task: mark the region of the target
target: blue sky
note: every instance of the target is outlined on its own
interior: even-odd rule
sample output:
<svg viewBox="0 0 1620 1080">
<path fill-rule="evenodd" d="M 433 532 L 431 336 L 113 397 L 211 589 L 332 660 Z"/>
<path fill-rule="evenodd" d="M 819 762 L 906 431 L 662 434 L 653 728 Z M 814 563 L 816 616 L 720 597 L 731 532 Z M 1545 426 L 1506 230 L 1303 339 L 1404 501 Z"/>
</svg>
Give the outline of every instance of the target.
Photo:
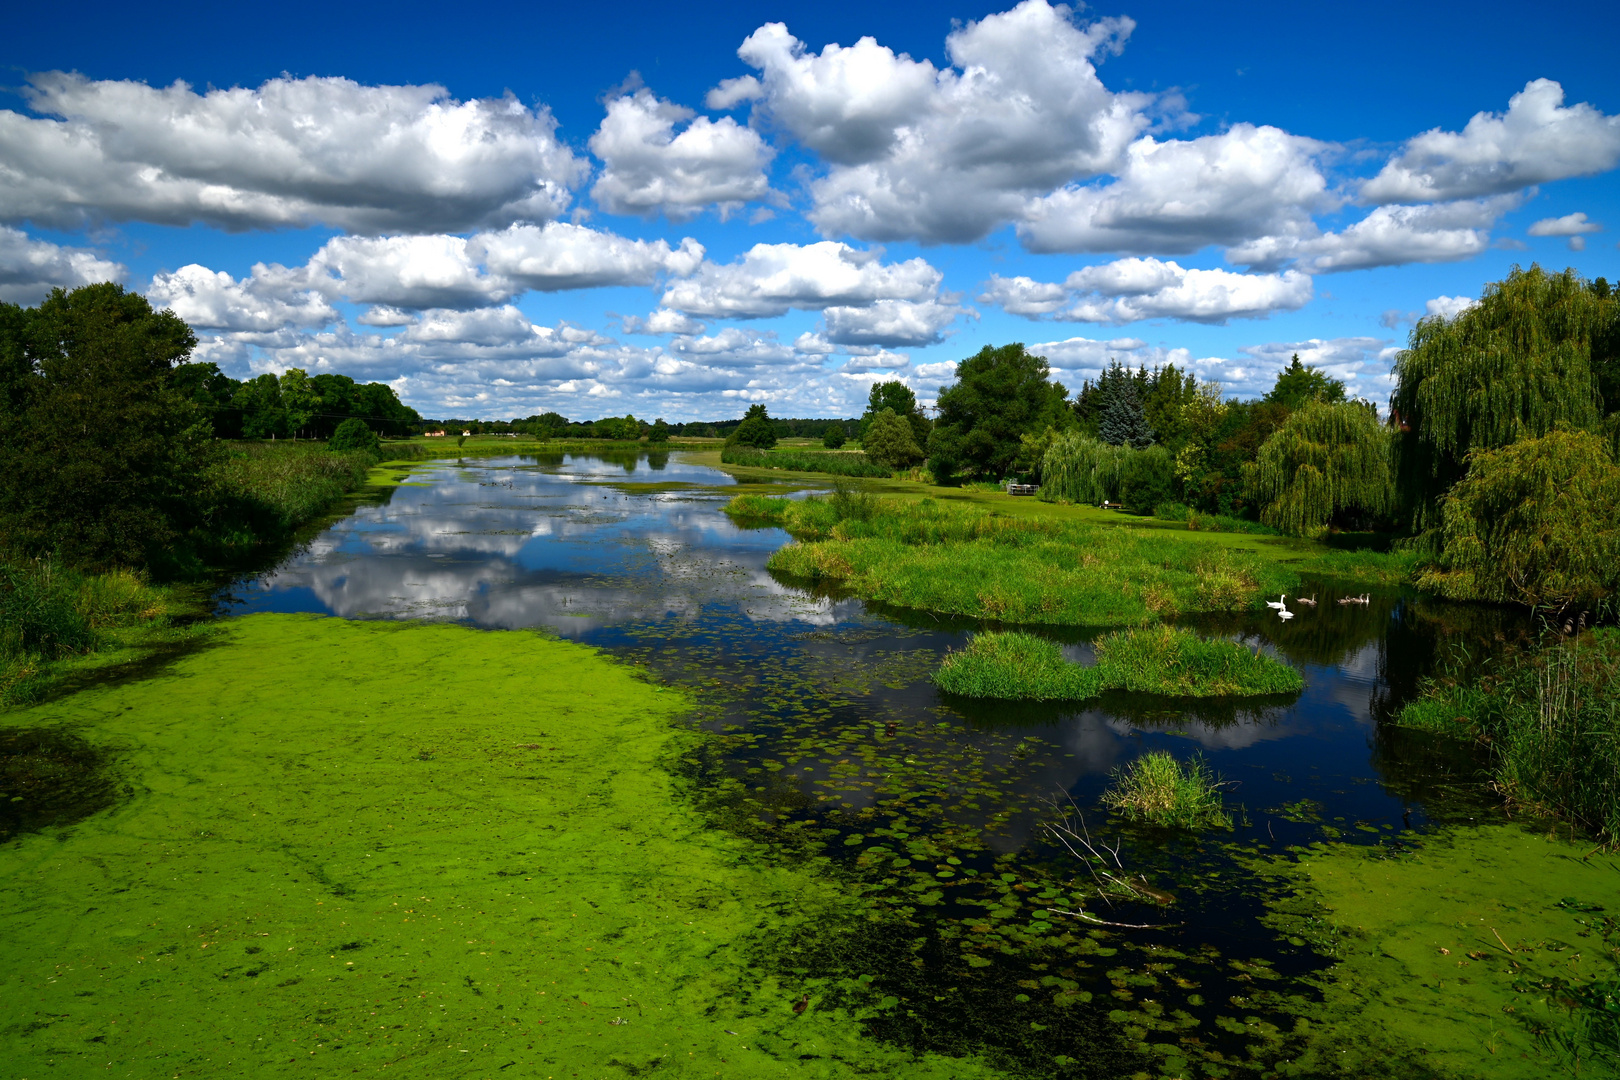
<svg viewBox="0 0 1620 1080">
<path fill-rule="evenodd" d="M 1611 56 L 1620 20 L 1599 4 L 1562 6 L 1553 17 L 1462 5 L 1283 5 L 1133 4 L 1079 9 L 1004 1 L 976 7 L 925 5 L 484 6 L 451 16 L 440 6 L 236 8 L 167 5 L 159 18 L 127 5 L 19 12 L 0 46 L 0 299 L 33 304 L 51 287 L 114 277 L 193 322 L 207 358 L 237 377 L 294 366 L 387 381 L 426 415 L 524 416 L 537 411 L 719 420 L 763 400 L 775 415 L 855 415 L 872 380 L 902 377 L 929 400 L 962 356 L 1011 340 L 1037 345 L 1071 389 L 1113 357 L 1132 364 L 1173 362 L 1250 397 L 1294 351 L 1383 404 L 1390 360 L 1418 316 L 1453 313 L 1518 262 L 1620 278 L 1620 80 Z"/>
</svg>

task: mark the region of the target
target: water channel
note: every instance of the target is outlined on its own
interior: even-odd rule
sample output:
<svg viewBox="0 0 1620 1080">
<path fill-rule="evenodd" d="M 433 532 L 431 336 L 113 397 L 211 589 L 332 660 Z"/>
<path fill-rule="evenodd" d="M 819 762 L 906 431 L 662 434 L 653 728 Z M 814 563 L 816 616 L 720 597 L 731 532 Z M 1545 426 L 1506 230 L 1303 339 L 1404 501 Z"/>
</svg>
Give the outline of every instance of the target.
<svg viewBox="0 0 1620 1080">
<path fill-rule="evenodd" d="M 717 821 L 845 878 L 862 914 L 845 925 L 762 946 L 759 960 L 880 1001 L 869 1027 L 875 1035 L 920 1049 L 997 1054 L 1013 1066 L 1068 1075 L 1109 1075 L 1121 1039 L 1192 1043 L 1243 1060 L 1265 1053 L 1256 1025 L 1288 1030 L 1289 996 L 1311 997 L 1306 977 L 1326 967 L 1305 919 L 1278 930 L 1275 887 L 1253 868 L 1260 857 L 1327 838 L 1399 850 L 1406 839 L 1442 820 L 1487 819 L 1499 812 L 1479 795 L 1472 762 L 1382 723 L 1460 645 L 1480 650 L 1521 629 L 1498 614 L 1383 592 L 1364 605 L 1335 603 L 1347 586 L 1308 582 L 1319 603 L 1285 624 L 1269 612 L 1202 621 L 1199 628 L 1269 650 L 1302 670 L 1308 686 L 1298 697 L 1203 704 L 1119 693 L 1083 706 L 989 704 L 947 699 L 928 680 L 945 650 L 962 645 L 978 624 L 817 593 L 769 574 L 765 560 L 789 538 L 779 530 L 739 528 L 722 511 L 736 483 L 728 474 L 668 455 L 559 456 L 428 462 L 388 497 L 330 526 L 272 570 L 220 595 L 225 611 L 315 612 L 359 619 L 437 618 L 497 629 L 533 628 L 604 649 L 668 682 L 692 688 L 701 707 L 692 719 L 712 736 L 680 764 Z M 1204 756 L 1223 778 L 1236 829 L 1204 838 L 1155 834 L 1114 823 L 1098 804 L 1112 770 L 1151 747 Z M 1118 871 L 1149 887 L 1142 896 L 1088 909 L 1138 929 L 1106 928 L 1072 918 L 1087 874 L 1043 826 L 1066 813 L 1119 853 Z M 1076 660 L 1088 658 L 1087 634 L 1049 630 Z"/>
</svg>

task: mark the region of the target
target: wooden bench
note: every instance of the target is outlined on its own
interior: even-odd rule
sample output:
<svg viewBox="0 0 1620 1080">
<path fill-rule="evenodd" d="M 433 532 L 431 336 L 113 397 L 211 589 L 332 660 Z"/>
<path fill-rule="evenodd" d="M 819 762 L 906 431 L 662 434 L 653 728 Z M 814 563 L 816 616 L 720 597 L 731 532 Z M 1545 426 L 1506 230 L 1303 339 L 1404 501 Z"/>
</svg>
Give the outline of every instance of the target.
<svg viewBox="0 0 1620 1080">
<path fill-rule="evenodd" d="M 1108 509 L 1119 510 L 1124 509 L 1124 505 L 1116 502 L 1103 501 L 1100 505 L 1099 509 L 1110 510 Z"/>
<path fill-rule="evenodd" d="M 1033 496 L 1037 494 L 1040 486 L 1031 484 L 1024 484 L 1010 483 L 1006 485 L 1006 491 L 1009 495 L 1018 496 Z"/>
</svg>

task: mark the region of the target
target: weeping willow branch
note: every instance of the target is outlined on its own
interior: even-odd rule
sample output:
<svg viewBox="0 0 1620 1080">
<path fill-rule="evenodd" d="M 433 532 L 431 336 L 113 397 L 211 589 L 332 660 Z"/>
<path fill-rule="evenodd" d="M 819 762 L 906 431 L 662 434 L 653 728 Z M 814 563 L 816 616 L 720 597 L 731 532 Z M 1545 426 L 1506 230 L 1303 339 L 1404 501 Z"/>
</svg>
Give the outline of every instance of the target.
<svg viewBox="0 0 1620 1080">
<path fill-rule="evenodd" d="M 1256 462 L 1246 471 L 1252 496 L 1263 506 L 1262 521 L 1285 532 L 1306 536 L 1321 533 L 1335 516 L 1356 510 L 1373 515 L 1384 514 L 1392 504 L 1391 433 L 1378 419 L 1371 408 L 1357 404 L 1326 404 L 1315 401 L 1296 412 L 1261 446 Z"/>
<path fill-rule="evenodd" d="M 1419 321 L 1395 365 L 1397 384 L 1391 403 L 1407 433 L 1400 449 L 1401 488 L 1418 528 L 1432 528 L 1439 497 L 1462 476 L 1469 452 L 1502 447 L 1522 437 L 1543 437 L 1561 422 L 1579 431 L 1598 428 L 1605 411 L 1594 366 L 1594 345 L 1598 346 L 1600 364 L 1609 364 L 1620 307 L 1613 293 L 1591 286 L 1573 270 L 1550 275 L 1534 264 L 1527 272 L 1515 268 L 1505 280 L 1487 286 L 1478 304 L 1450 320 L 1437 316 Z"/>
</svg>

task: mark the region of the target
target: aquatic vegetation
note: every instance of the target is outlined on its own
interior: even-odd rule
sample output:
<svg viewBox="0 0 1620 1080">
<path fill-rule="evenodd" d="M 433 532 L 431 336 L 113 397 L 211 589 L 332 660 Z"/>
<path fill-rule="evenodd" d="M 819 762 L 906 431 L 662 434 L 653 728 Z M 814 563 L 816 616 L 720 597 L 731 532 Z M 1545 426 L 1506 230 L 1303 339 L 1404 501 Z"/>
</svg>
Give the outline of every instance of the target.
<svg viewBox="0 0 1620 1080">
<path fill-rule="evenodd" d="M 1129 820 L 1167 828 L 1185 829 L 1230 828 L 1233 820 L 1225 810 L 1220 791 L 1222 783 L 1200 758 L 1182 762 L 1165 751 L 1150 751 L 1115 773 L 1113 786 L 1103 795 L 1103 804 Z"/>
<path fill-rule="evenodd" d="M 115 752 L 128 786 L 109 811 L 0 844 L 0 1010 L 13 1019 L 1 1037 L 10 1072 L 82 1071 L 114 1060 L 133 1075 L 285 1075 L 380 1070 L 407 1077 L 530 1075 L 615 1069 L 683 1076 L 990 1076 L 982 1063 L 891 1048 L 859 1033 L 864 1004 L 839 1004 L 789 970 L 748 966 L 756 946 L 838 917 L 847 903 L 836 884 L 770 863 L 755 844 L 711 827 L 663 765 L 704 741 L 673 726 L 689 700 L 586 648 L 526 633 L 266 614 L 228 621 L 212 648 L 178 660 L 158 676 L 83 690 L 49 707 L 0 716 L 1 731 L 34 732 L 45 722 L 71 724 L 92 749 Z"/>
<path fill-rule="evenodd" d="M 722 450 L 721 461 L 725 464 L 757 468 L 820 473 L 852 477 L 890 478 L 894 472 L 893 468 L 873 462 L 863 454 L 823 451 L 811 451 L 787 449 L 759 450 L 740 445 L 728 445 Z"/>
<path fill-rule="evenodd" d="M 1619 922 L 1614 906 L 1620 875 L 1611 857 L 1595 857 L 1588 844 L 1569 843 L 1512 825 L 1455 828 L 1394 847 L 1321 843 L 1269 861 L 1270 870 L 1298 891 L 1274 903 L 1269 925 L 1338 961 L 1325 975 L 1313 978 L 1323 999 L 1300 1009 L 1303 1040 L 1293 1074 L 1529 1078 L 1611 1075 L 1620 1067 Z"/>
<path fill-rule="evenodd" d="M 1511 661 L 1495 673 L 1467 680 L 1445 679 L 1432 683 L 1424 696 L 1404 707 L 1398 723 L 1484 743 L 1490 755 L 1495 787 L 1510 799 L 1572 819 L 1612 844 L 1620 843 L 1620 630 L 1601 627 Z"/>
<path fill-rule="evenodd" d="M 1111 689 L 1189 697 L 1208 697 L 1299 693 L 1304 687 L 1303 678 L 1290 666 L 1231 641 L 1202 639 L 1190 631 L 1160 626 L 1112 633 L 1096 641 L 1097 663 L 1089 667 L 1065 660 L 1057 643 L 1022 632 L 983 632 L 975 635 L 964 650 L 948 653 L 933 679 L 941 689 L 968 697 L 1049 700 L 1081 700 Z"/>
</svg>

